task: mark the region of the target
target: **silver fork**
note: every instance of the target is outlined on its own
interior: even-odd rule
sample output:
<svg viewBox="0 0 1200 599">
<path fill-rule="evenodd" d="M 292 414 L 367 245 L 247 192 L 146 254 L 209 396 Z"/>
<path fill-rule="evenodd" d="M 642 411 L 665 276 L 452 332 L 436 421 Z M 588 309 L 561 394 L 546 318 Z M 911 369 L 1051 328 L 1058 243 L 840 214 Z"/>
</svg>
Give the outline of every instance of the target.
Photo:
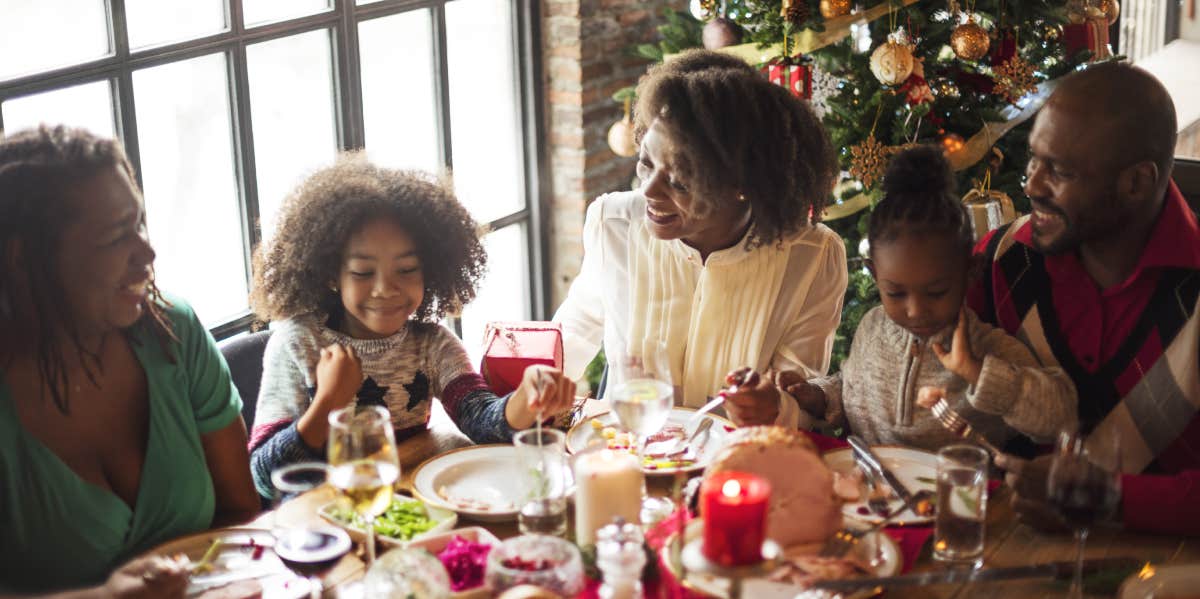
<svg viewBox="0 0 1200 599">
<path fill-rule="evenodd" d="M 820 557 L 841 557 L 847 553 L 865 536 L 881 529 L 905 511 L 930 501 L 934 495 L 932 491 L 922 490 L 912 495 L 909 501 L 904 503 L 901 507 L 870 527 L 862 529 L 843 528 L 834 533 L 832 537 L 826 541 L 819 553 Z"/>
<path fill-rule="evenodd" d="M 942 397 L 930 409 L 933 414 L 946 429 L 960 437 L 978 443 L 994 455 L 1000 455 L 1002 451 L 986 439 L 983 435 L 976 433 L 968 421 L 951 408 L 946 400 Z"/>
</svg>

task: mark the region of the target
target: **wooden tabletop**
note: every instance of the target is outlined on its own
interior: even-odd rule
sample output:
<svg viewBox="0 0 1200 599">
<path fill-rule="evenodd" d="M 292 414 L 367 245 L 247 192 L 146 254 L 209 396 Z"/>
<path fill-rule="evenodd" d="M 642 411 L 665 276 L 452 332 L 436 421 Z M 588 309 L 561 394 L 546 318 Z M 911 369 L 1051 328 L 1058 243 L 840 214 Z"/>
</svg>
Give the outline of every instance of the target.
<svg viewBox="0 0 1200 599">
<path fill-rule="evenodd" d="M 1069 561 L 1075 558 L 1074 538 L 1070 534 L 1057 535 L 1041 533 L 1017 521 L 1009 505 L 1009 490 L 1002 486 L 988 498 L 984 567 L 1022 566 L 1055 561 Z M 1200 539 L 1172 536 L 1145 535 L 1125 532 L 1115 528 L 1099 528 L 1090 533 L 1085 552 L 1087 558 L 1130 556 L 1158 565 L 1190 563 L 1200 563 Z M 927 598 L 942 599 L 1009 597 L 1062 597 L 1066 587 L 1051 582 L 1025 580 L 974 584 L 945 584 L 922 587 L 892 589 L 886 594 L 889 599 Z M 401 487 L 411 488 L 412 473 L 425 460 L 450 450 L 470 445 L 470 441 L 456 428 L 436 402 L 429 431 L 397 443 L 401 465 Z M 266 514 L 259 520 L 265 524 L 276 518 L 285 520 L 316 518 L 316 508 L 332 498 L 332 491 L 319 491 L 294 501 L 275 513 Z M 337 590 L 362 577 L 363 564 L 355 555 L 349 555 L 326 577 L 327 597 L 338 597 Z M 519 534 L 515 523 L 477 523 L 460 518 L 460 526 L 481 525 L 503 539 Z M 931 560 L 927 547 L 914 567 L 915 571 L 937 570 L 942 566 Z M 651 482 L 650 493 L 657 495 L 665 494 L 666 488 L 661 482 Z"/>
</svg>

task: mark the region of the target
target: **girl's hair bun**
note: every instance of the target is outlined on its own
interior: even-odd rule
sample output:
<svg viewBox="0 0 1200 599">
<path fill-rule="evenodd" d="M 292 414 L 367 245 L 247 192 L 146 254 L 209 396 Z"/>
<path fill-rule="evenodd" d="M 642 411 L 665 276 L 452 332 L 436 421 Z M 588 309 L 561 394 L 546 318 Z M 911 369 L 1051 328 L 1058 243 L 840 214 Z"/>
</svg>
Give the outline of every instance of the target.
<svg viewBox="0 0 1200 599">
<path fill-rule="evenodd" d="M 939 147 L 931 145 L 922 145 L 904 149 L 894 155 L 889 164 L 882 185 L 886 195 L 906 195 L 915 194 L 936 196 L 945 193 L 953 193 L 955 186 L 955 180 L 948 161 Z"/>
</svg>

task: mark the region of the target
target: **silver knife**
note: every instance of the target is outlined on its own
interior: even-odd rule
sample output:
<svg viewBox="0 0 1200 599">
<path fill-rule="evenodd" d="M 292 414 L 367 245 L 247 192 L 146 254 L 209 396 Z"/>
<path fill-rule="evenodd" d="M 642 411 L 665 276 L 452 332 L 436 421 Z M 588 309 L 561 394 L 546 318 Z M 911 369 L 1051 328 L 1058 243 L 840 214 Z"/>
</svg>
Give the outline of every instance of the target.
<svg viewBox="0 0 1200 599">
<path fill-rule="evenodd" d="M 891 588 L 937 584 L 982 582 L 1034 578 L 1067 579 L 1073 575 L 1075 564 L 1072 560 L 1024 566 L 975 569 L 949 569 L 886 577 L 854 578 L 816 581 L 809 588 L 833 591 L 847 591 L 866 588 Z M 1107 570 L 1122 569 L 1136 570 L 1143 565 L 1144 560 L 1130 557 L 1084 559 L 1084 574 Z"/>
<path fill-rule="evenodd" d="M 891 471 L 886 468 L 864 440 L 856 435 L 850 435 L 847 439 L 855 455 L 885 481 L 896 493 L 899 498 L 905 503 L 909 502 L 912 494 L 897 478 Z"/>
</svg>

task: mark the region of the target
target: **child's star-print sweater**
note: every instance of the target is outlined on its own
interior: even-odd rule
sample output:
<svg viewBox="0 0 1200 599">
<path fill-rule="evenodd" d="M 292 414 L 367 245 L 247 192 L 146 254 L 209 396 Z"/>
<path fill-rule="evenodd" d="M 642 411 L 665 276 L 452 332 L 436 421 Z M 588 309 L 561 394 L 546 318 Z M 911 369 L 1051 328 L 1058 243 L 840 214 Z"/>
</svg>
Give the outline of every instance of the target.
<svg viewBox="0 0 1200 599">
<path fill-rule="evenodd" d="M 504 416 L 507 397 L 496 397 L 472 366 L 461 342 L 448 329 L 436 324 L 411 321 L 399 333 L 383 339 L 367 340 L 351 338 L 326 326 L 327 319 L 317 313 L 276 322 L 264 354 L 263 378 L 250 437 L 251 468 L 259 494 L 269 498 L 272 494 L 270 471 L 288 463 L 325 459 L 325 449 L 308 446 L 299 435 L 295 423 L 308 408 L 316 391 L 316 368 L 322 348 L 337 342 L 352 348 L 361 360 L 364 379 L 355 400 L 358 405 L 379 405 L 388 408 L 398 435 L 423 429 L 429 420 L 432 398 L 439 398 L 449 416 L 470 439 L 477 443 L 509 442 L 513 432 Z"/>
</svg>

